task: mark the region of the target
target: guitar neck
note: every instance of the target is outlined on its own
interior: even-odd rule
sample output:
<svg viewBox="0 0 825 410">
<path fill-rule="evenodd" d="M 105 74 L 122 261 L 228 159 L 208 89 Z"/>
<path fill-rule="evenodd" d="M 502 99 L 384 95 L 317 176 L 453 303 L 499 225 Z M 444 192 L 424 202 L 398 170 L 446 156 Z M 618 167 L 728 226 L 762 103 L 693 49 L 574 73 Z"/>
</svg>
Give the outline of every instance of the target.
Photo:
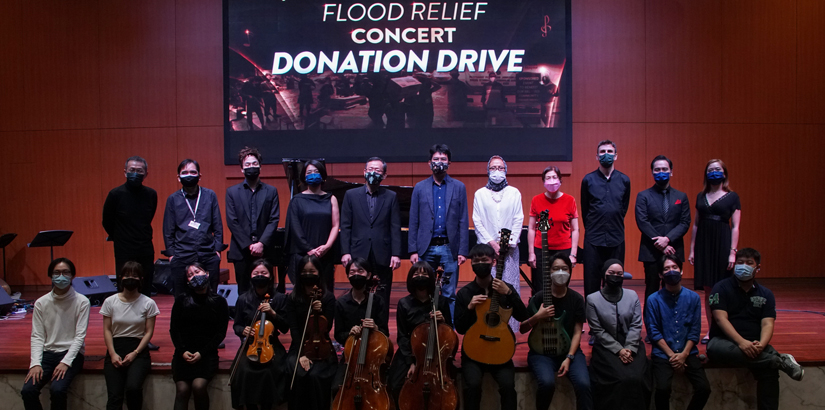
<svg viewBox="0 0 825 410">
<path fill-rule="evenodd" d="M 499 254 L 497 259 L 496 268 L 496 279 L 502 280 L 505 265 L 505 261 L 507 257 L 507 251 L 509 248 L 509 244 L 503 242 L 500 247 Z M 500 303 L 500 296 L 501 296 L 498 292 L 492 291 L 490 310 L 495 312 L 498 311 Z"/>
<path fill-rule="evenodd" d="M 548 246 L 548 235 L 547 231 L 542 231 L 541 233 L 542 251 L 542 267 L 541 265 L 543 282 L 543 305 L 548 307 L 552 303 L 551 282 L 550 273 L 551 275 L 550 268 L 551 264 Z"/>
</svg>

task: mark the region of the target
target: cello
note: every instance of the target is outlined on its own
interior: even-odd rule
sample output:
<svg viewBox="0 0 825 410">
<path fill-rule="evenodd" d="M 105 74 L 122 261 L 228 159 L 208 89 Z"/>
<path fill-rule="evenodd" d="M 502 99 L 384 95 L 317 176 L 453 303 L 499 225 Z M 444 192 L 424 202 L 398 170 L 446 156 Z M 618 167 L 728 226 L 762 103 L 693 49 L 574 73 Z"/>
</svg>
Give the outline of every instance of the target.
<svg viewBox="0 0 825 410">
<path fill-rule="evenodd" d="M 357 336 L 353 335 L 349 336 L 345 344 L 344 355 L 347 363 L 344 380 L 333 401 L 332 410 L 359 410 L 363 409 L 378 410 L 390 410 L 391 401 L 386 386 L 382 383 L 380 374 L 381 366 L 385 363 L 390 345 L 389 339 L 382 332 L 362 326 L 361 334 Z M 373 286 L 369 293 L 365 320 L 371 318 L 374 297 L 379 277 L 373 276 Z"/>
<path fill-rule="evenodd" d="M 326 317 L 319 312 L 314 312 L 312 307 L 314 302 L 319 299 L 323 294 L 323 290 L 316 285 L 313 287 L 303 334 L 299 349 L 297 355 L 290 388 L 292 388 L 302 354 L 312 361 L 323 360 L 327 360 L 330 356 L 335 354 L 329 335 L 329 323 Z"/>
<path fill-rule="evenodd" d="M 447 364 L 455 354 L 458 344 L 458 338 L 454 330 L 448 325 L 444 323 L 438 323 L 434 315 L 438 308 L 443 268 L 439 267 L 437 271 L 437 278 L 436 287 L 432 300 L 432 316 L 428 323 L 422 323 L 415 328 L 411 335 L 411 348 L 416 360 L 416 367 L 413 377 L 405 382 L 399 396 L 399 410 L 456 410 L 458 402 L 458 395 L 453 381 L 447 373 Z"/>
<path fill-rule="evenodd" d="M 463 353 L 475 361 L 486 364 L 496 365 L 505 363 L 511 359 L 515 352 L 515 336 L 508 324 L 512 312 L 512 308 L 505 309 L 500 307 L 500 301 L 501 295 L 493 290 L 489 298 L 475 307 L 477 320 L 467 331 L 463 340 Z M 509 244 L 511 233 L 510 229 L 502 228 L 500 234 L 500 249 L 496 265 L 496 278 L 502 280 L 505 262 L 509 248 Z"/>
</svg>

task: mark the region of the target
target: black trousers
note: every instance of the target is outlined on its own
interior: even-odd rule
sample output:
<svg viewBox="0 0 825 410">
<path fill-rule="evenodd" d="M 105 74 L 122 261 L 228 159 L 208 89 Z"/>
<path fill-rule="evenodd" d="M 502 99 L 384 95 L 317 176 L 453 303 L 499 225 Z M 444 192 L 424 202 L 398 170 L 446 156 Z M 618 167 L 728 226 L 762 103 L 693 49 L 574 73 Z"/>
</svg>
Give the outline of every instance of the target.
<svg viewBox="0 0 825 410">
<path fill-rule="evenodd" d="M 533 286 L 531 295 L 534 295 L 543 289 L 543 275 L 542 270 L 543 258 L 541 248 L 533 248 L 536 256 L 536 268 L 531 268 L 531 279 Z M 569 257 L 572 248 L 559 250 L 549 250 L 549 256 L 551 257 L 557 253 L 561 253 Z"/>
<path fill-rule="evenodd" d="M 686 359 L 686 365 L 685 374 L 693 388 L 693 395 L 687 407 L 687 410 L 699 410 L 703 409 L 711 393 L 710 385 L 703 367 L 699 359 L 694 355 L 689 355 Z M 669 361 L 656 356 L 652 356 L 652 367 L 655 386 L 655 405 L 657 410 L 669 410 L 672 387 L 672 380 L 674 371 L 669 362 Z"/>
<path fill-rule="evenodd" d="M 213 291 L 216 291 L 219 283 L 220 267 L 220 258 L 215 254 L 208 256 L 201 256 L 184 260 L 180 260 L 175 256 L 170 263 L 170 272 L 172 276 L 172 280 L 174 285 L 174 295 L 176 299 L 185 292 L 187 286 L 186 269 L 190 264 L 197 261 L 208 271 L 210 287 Z"/>
<path fill-rule="evenodd" d="M 618 245 L 608 247 L 591 245 L 585 238 L 583 250 L 584 255 L 576 255 L 583 257 L 579 259 L 584 266 L 584 285 L 585 297 L 590 294 L 600 290 L 604 276 L 603 265 L 609 259 L 617 259 L 624 263 L 625 255 L 625 241 Z"/>
<path fill-rule="evenodd" d="M 143 384 L 151 368 L 151 357 L 148 349 L 144 349 L 127 367 L 115 368 L 108 353 L 105 358 L 103 371 L 108 393 L 107 410 L 122 410 L 125 401 L 128 410 L 141 410 L 143 405 Z M 115 351 L 122 359 L 137 348 L 140 343 L 141 339 L 137 338 L 113 338 L 113 344 Z"/>
<path fill-rule="evenodd" d="M 714 337 L 707 344 L 707 355 L 710 360 L 724 365 L 748 368 L 753 375 L 757 382 L 757 410 L 777 410 L 779 406 L 779 376 L 778 372 L 781 362 L 780 354 L 770 345 L 766 346 L 762 353 L 753 359 L 748 358 L 734 342 L 722 337 Z"/>
<path fill-rule="evenodd" d="M 489 365 L 480 363 L 468 358 L 462 354 L 462 366 L 464 410 L 479 410 L 482 396 L 482 380 L 484 373 L 490 373 L 499 386 L 499 390 L 501 401 L 501 410 L 516 410 L 518 406 L 517 395 L 515 388 L 515 370 L 512 360 L 502 365 Z"/>
<path fill-rule="evenodd" d="M 41 379 L 36 383 L 31 379 L 24 384 L 21 393 L 25 410 L 42 410 L 42 406 L 39 398 L 41 390 L 47 383 L 51 382 L 50 390 L 51 410 L 63 410 L 67 409 L 68 395 L 68 391 L 72 381 L 82 370 L 84 362 L 84 355 L 78 354 L 72 362 L 72 364 L 66 372 L 64 378 L 60 380 L 51 381 L 55 368 L 59 365 L 67 352 L 56 352 L 44 351 L 41 362 L 42 374 Z"/>
<path fill-rule="evenodd" d="M 393 270 L 386 264 L 381 264 L 376 261 L 372 249 L 367 259 L 373 267 L 373 274 L 378 276 L 380 280 L 379 286 L 376 291 L 376 294 L 380 295 L 384 303 L 384 313 L 385 317 L 389 318 L 390 302 L 393 280 Z"/>
<path fill-rule="evenodd" d="M 141 283 L 141 293 L 147 296 L 151 296 L 154 274 L 154 252 L 150 252 L 140 255 L 123 255 L 115 254 L 116 270 L 116 274 L 120 274 L 124 264 L 129 261 L 133 261 L 137 262 L 141 265 L 143 272 L 143 277 Z"/>
<path fill-rule="evenodd" d="M 645 278 L 645 302 L 651 294 L 655 293 L 662 288 L 662 280 L 659 275 L 660 273 L 660 262 L 643 262 Z"/>
</svg>

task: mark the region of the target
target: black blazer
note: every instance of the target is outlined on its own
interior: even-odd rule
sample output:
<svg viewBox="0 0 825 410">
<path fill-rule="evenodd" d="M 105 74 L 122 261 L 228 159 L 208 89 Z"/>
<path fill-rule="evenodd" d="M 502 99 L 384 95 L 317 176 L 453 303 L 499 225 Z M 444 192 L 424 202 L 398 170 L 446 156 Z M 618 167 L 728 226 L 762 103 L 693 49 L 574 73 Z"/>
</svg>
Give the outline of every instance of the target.
<svg viewBox="0 0 825 410">
<path fill-rule="evenodd" d="M 674 247 L 679 260 L 684 261 L 684 236 L 690 227 L 691 222 L 690 205 L 686 194 L 671 187 L 668 194 L 669 210 L 666 218 L 663 213 L 663 197 L 660 189 L 655 186 L 638 193 L 635 208 L 635 216 L 637 225 L 641 233 L 640 247 L 638 260 L 644 262 L 657 262 L 664 254 L 654 246 L 654 242 L 651 238 L 659 236 L 665 236 L 669 238 L 670 242 L 669 246 Z"/>
<path fill-rule="evenodd" d="M 388 266 L 392 256 L 401 256 L 401 235 L 400 208 L 396 197 L 396 193 L 380 186 L 376 198 L 374 217 L 370 219 L 366 198 L 365 187 L 361 186 L 349 190 L 345 193 L 340 215 L 340 232 L 341 254 L 349 254 L 353 257 L 368 258 L 371 249 L 374 253 L 377 263 Z"/>
<path fill-rule="evenodd" d="M 248 248 L 252 243 L 252 235 L 255 235 L 264 246 L 264 256 L 271 257 L 274 253 L 274 235 L 278 226 L 280 214 L 278 193 L 276 188 L 260 181 L 259 192 L 254 195 L 257 202 L 258 216 L 256 230 L 251 232 L 251 221 L 248 212 L 249 207 L 243 182 L 228 188 L 226 192 L 226 215 L 227 225 L 231 234 L 231 241 L 228 256 L 228 261 L 241 261 L 248 252 Z"/>
</svg>

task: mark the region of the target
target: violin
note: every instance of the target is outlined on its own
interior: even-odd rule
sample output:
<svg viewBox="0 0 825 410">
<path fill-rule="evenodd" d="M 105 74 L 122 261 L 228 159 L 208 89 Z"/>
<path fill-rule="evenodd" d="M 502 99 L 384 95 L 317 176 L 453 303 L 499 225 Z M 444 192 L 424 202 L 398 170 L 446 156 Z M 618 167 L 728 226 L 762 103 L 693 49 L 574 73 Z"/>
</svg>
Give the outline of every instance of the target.
<svg viewBox="0 0 825 410">
<path fill-rule="evenodd" d="M 455 354 L 458 344 L 458 338 L 454 330 L 447 324 L 437 322 L 435 314 L 438 309 L 438 303 L 441 287 L 443 268 L 439 267 L 436 272 L 437 276 L 436 287 L 432 300 L 433 304 L 431 318 L 428 322 L 418 325 L 413 331 L 411 337 L 411 348 L 415 358 L 416 367 L 413 376 L 405 382 L 399 396 L 399 410 L 456 410 L 458 403 L 458 395 L 453 381 L 447 371 L 447 365 Z"/>
<path fill-rule="evenodd" d="M 260 319 L 252 328 L 250 335 L 254 335 L 254 339 L 247 350 L 247 358 L 251 361 L 263 364 L 268 363 L 272 360 L 275 355 L 275 349 L 271 343 L 270 339 L 275 330 L 274 324 L 266 319 L 266 314 L 259 310 L 256 314 L 260 314 Z M 268 294 L 264 297 L 268 300 L 268 304 L 272 301 Z"/>
<path fill-rule="evenodd" d="M 326 317 L 319 312 L 315 312 L 312 307 L 314 302 L 323 296 L 323 290 L 316 285 L 310 293 L 310 301 L 301 342 L 297 355 L 290 389 L 292 388 L 301 356 L 306 356 L 310 361 L 327 360 L 330 356 L 335 354 L 329 335 L 329 323 Z"/>
<path fill-rule="evenodd" d="M 378 410 L 389 410 L 391 403 L 389 395 L 380 375 L 381 366 L 385 363 L 390 346 L 389 338 L 381 332 L 362 326 L 360 335 L 350 335 L 346 342 L 344 352 L 347 364 L 344 381 L 333 402 L 333 410 L 359 410 L 363 409 Z M 374 296 L 377 286 L 373 286 L 369 294 L 365 319 L 371 319 Z M 379 278 L 373 277 L 373 285 L 377 285 Z"/>
</svg>

